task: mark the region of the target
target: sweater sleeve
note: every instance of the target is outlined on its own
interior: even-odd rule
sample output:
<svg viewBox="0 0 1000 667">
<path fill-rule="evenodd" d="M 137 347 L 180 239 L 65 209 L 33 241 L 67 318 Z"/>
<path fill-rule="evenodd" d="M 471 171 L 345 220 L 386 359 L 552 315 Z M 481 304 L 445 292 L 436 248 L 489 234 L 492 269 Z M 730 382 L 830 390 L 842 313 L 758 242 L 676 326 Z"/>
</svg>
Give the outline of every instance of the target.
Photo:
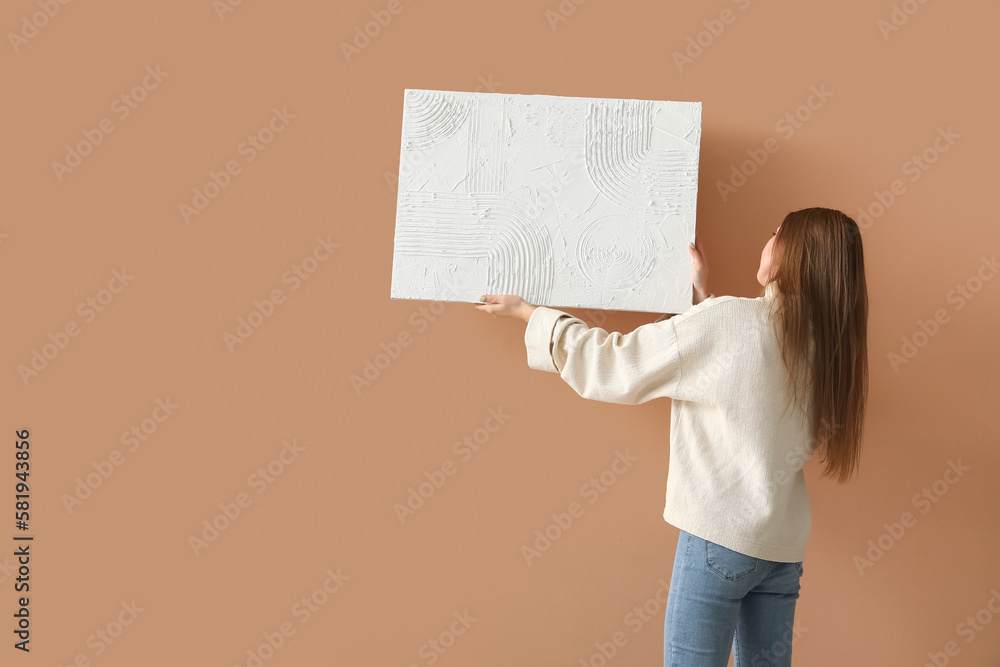
<svg viewBox="0 0 1000 667">
<path fill-rule="evenodd" d="M 529 319 L 525 333 L 528 366 L 534 369 L 557 373 L 583 398 L 619 404 L 640 404 L 656 398 L 675 396 L 682 377 L 676 328 L 672 319 L 642 325 L 630 333 L 609 332 L 597 327 L 590 328 L 581 320 L 561 311 L 538 306 Z"/>
</svg>

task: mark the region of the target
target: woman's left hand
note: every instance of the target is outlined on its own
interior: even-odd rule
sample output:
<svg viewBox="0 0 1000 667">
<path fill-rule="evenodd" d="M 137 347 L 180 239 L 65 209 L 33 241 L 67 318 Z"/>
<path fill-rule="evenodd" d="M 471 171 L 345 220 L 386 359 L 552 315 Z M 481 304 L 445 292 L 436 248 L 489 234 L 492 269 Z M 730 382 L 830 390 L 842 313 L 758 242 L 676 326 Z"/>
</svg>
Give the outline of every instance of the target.
<svg viewBox="0 0 1000 667">
<path fill-rule="evenodd" d="M 484 302 L 475 304 L 476 309 L 482 311 L 490 313 L 495 316 L 508 317 L 516 317 L 528 321 L 535 307 L 527 302 L 519 296 L 511 295 L 484 295 L 480 297 Z"/>
</svg>

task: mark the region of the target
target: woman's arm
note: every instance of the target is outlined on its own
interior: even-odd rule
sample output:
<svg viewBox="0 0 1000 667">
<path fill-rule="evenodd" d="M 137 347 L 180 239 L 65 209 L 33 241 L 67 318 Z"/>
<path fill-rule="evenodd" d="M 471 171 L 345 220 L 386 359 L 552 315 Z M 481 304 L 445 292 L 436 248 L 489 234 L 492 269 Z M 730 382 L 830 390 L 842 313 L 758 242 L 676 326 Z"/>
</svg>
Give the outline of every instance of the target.
<svg viewBox="0 0 1000 667">
<path fill-rule="evenodd" d="M 660 326 L 644 325 L 627 334 L 591 327 L 578 318 L 559 310 L 539 307 L 534 312 L 526 328 L 524 337 L 529 368 L 556 373 L 583 398 L 605 402 L 636 405 L 657 398 L 675 396 L 682 378 L 676 329 L 672 321 Z"/>
</svg>

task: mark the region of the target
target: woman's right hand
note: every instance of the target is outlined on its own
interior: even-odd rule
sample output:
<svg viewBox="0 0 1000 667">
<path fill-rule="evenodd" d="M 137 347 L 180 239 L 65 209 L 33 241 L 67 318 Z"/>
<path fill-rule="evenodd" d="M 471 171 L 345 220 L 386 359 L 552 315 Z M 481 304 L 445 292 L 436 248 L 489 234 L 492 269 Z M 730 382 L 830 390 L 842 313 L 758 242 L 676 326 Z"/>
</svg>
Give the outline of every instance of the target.
<svg viewBox="0 0 1000 667">
<path fill-rule="evenodd" d="M 698 241 L 696 235 L 695 244 L 688 247 L 693 259 L 692 274 L 692 279 L 694 295 L 694 303 L 696 304 L 707 298 L 710 293 L 707 284 L 708 271 L 707 260 L 703 247 Z"/>
<path fill-rule="evenodd" d="M 693 304 L 697 304 L 706 299 L 710 293 L 707 287 L 707 276 L 708 272 L 707 261 L 703 248 L 698 242 L 697 237 L 694 246 L 689 245 L 689 251 L 692 256 L 693 261 L 692 272 L 693 294 Z M 660 322 L 670 318 L 674 314 L 664 314 L 653 322 Z"/>
</svg>

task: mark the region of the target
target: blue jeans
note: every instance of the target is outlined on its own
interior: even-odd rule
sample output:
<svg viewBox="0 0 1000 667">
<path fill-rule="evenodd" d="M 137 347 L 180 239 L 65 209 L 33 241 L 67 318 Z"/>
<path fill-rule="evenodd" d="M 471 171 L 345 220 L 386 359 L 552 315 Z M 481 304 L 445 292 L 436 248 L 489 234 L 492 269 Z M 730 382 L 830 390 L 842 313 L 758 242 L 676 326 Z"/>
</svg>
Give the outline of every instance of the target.
<svg viewBox="0 0 1000 667">
<path fill-rule="evenodd" d="M 666 610 L 664 640 L 664 667 L 726 667 L 732 648 L 735 667 L 790 667 L 792 646 L 800 631 L 793 625 L 795 605 L 799 594 L 802 563 L 786 563 L 763 560 L 740 553 L 680 530 Z"/>
</svg>

